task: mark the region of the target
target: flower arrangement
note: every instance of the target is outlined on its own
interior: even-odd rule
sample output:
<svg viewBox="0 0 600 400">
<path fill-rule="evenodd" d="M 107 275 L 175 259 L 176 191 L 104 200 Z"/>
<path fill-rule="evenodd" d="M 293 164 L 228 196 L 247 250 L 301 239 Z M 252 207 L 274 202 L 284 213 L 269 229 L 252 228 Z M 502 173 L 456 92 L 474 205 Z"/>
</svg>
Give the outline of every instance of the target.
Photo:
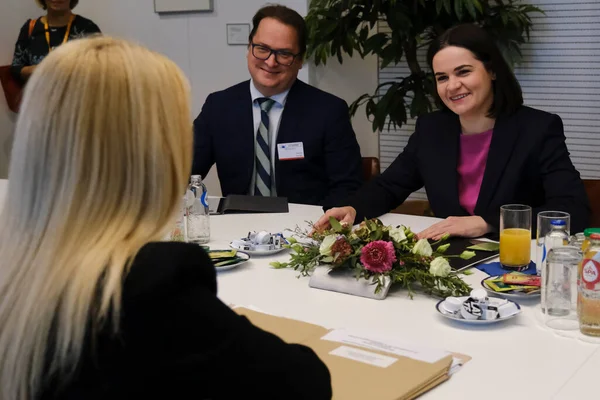
<svg viewBox="0 0 600 400">
<path fill-rule="evenodd" d="M 456 273 L 452 272 L 448 257 L 443 255 L 451 244 L 441 244 L 447 240 L 447 236 L 436 242 L 432 243 L 425 239 L 420 239 L 406 226 L 386 226 L 378 219 L 365 220 L 355 229 L 330 218 L 331 229 L 310 232 L 297 227 L 294 231 L 294 237 L 289 238 L 289 244 L 283 246 L 292 250 L 291 260 L 285 263 L 279 262 L 270 263 L 274 268 L 292 268 L 300 271 L 302 276 L 308 276 L 319 264 L 328 264 L 332 269 L 345 268 L 353 271 L 356 279 L 368 279 L 375 287 L 375 294 L 382 290 L 388 277 L 392 283 L 403 284 L 412 299 L 416 284 L 427 294 L 443 297 L 469 295 L 471 288 Z M 476 254 L 471 251 L 466 251 L 457 256 L 468 260 Z M 295 237 L 301 238 L 301 243 Z"/>
</svg>

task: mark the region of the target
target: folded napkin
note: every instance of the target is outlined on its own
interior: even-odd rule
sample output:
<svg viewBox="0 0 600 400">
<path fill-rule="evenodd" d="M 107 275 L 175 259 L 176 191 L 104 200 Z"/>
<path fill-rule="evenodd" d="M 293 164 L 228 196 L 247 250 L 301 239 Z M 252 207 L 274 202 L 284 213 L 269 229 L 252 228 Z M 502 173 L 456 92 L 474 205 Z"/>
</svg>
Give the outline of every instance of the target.
<svg viewBox="0 0 600 400">
<path fill-rule="evenodd" d="M 364 279 L 357 280 L 352 271 L 348 270 L 332 270 L 328 265 L 323 266 L 318 266 L 312 273 L 309 283 L 310 287 L 353 295 L 363 297 L 380 300 L 385 299 L 391 285 L 391 280 L 386 277 L 384 286 L 380 292 L 375 295 L 375 286 L 371 282 Z"/>
<path fill-rule="evenodd" d="M 474 267 L 486 273 L 491 276 L 499 276 L 512 271 L 503 268 L 499 262 L 494 262 L 492 263 L 480 264 Z M 528 268 L 525 270 L 519 272 L 526 274 L 534 275 L 537 273 L 536 266 L 535 262 L 531 261 Z"/>
</svg>

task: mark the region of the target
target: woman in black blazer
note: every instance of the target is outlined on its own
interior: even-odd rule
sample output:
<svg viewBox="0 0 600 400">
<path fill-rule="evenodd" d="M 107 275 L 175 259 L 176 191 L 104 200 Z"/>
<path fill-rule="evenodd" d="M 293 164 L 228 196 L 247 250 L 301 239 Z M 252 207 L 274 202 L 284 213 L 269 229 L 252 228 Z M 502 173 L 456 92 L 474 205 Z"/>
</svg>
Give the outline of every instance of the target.
<svg viewBox="0 0 600 400">
<path fill-rule="evenodd" d="M 431 45 L 428 56 L 430 66 L 434 72 L 441 110 L 418 118 L 415 131 L 404 150 L 387 170 L 346 201 L 349 206 L 329 210 L 316 224 L 316 229 L 328 226 L 328 218 L 332 216 L 346 223 L 382 215 L 403 203 L 412 192 L 425 187 L 432 211 L 438 217 L 446 219 L 419 233 L 418 237 L 438 239 L 447 233 L 454 236 L 477 237 L 498 230 L 500 205 L 514 203 L 532 205 L 535 225 L 537 212 L 548 210 L 566 211 L 571 215 L 571 231 L 579 232 L 589 226 L 590 208 L 583 184 L 569 157 L 562 122 L 559 116 L 524 106 L 520 85 L 491 38 L 481 27 L 466 23 L 450 29 Z"/>
<path fill-rule="evenodd" d="M 329 370 L 309 347 L 283 342 L 279 337 L 258 328 L 218 300 L 215 268 L 199 245 L 161 241 L 174 224 L 189 177 L 192 160 L 192 137 L 189 86 L 181 70 L 171 61 L 138 45 L 104 36 L 71 41 L 53 51 L 34 72 L 26 88 L 16 130 L 6 200 L 0 216 L 0 399 L 243 399 L 329 399 L 332 395 Z"/>
</svg>

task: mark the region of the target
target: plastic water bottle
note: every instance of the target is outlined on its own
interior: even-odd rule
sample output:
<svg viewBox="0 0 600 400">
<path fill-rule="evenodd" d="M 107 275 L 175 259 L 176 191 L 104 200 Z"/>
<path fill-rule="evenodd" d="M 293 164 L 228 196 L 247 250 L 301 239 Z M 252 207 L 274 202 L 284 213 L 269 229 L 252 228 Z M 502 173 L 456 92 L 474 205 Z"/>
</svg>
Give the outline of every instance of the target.
<svg viewBox="0 0 600 400">
<path fill-rule="evenodd" d="M 569 241 L 569 235 L 566 229 L 566 220 L 551 220 L 551 230 L 545 237 L 544 244 L 546 248 L 546 254 L 554 247 L 564 246 L 568 245 Z"/>
<path fill-rule="evenodd" d="M 186 213 L 185 217 L 186 225 L 186 237 L 188 242 L 203 244 L 210 242 L 210 225 L 209 216 L 208 193 L 205 184 L 203 183 L 200 175 L 192 175 L 186 196 L 187 201 L 186 206 Z"/>
<path fill-rule="evenodd" d="M 542 282 L 546 282 L 548 278 L 547 261 L 546 255 L 550 253 L 550 249 L 569 245 L 569 234 L 566 229 L 566 221 L 564 220 L 557 219 L 550 221 L 551 229 L 544 238 L 543 251 L 544 259 L 540 265 L 541 269 Z M 541 297 L 541 308 L 543 313 L 546 313 L 546 289 L 542 286 Z"/>
<path fill-rule="evenodd" d="M 179 209 L 178 210 L 178 214 L 175 220 L 171 230 L 166 236 L 163 240 L 169 241 L 173 241 L 186 242 L 185 218 L 186 200 L 186 195 L 181 200 Z"/>
</svg>

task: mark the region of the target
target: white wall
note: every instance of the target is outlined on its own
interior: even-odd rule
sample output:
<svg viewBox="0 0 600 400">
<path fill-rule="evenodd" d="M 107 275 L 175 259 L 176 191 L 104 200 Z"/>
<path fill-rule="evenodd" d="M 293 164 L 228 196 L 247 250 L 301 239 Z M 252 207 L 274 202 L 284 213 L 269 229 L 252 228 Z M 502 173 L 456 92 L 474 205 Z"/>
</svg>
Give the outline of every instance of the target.
<svg viewBox="0 0 600 400">
<path fill-rule="evenodd" d="M 222 89 L 249 78 L 245 58 L 246 46 L 228 46 L 226 40 L 226 23 L 250 23 L 253 15 L 267 0 L 214 0 L 214 12 L 158 16 L 153 10 L 153 0 L 81 0 L 75 12 L 91 19 L 98 24 L 104 34 L 127 38 L 138 42 L 173 59 L 187 75 L 192 85 L 193 103 L 193 116 L 197 115 L 209 93 Z M 325 68 L 320 67 L 309 74 L 314 66 L 306 65 L 300 72 L 301 79 L 341 97 L 350 103 L 359 95 L 374 90 L 377 80 L 377 62 L 374 57 L 367 60 L 346 60 L 342 66 L 332 59 Z M 27 18 L 38 17 L 44 12 L 36 7 L 34 0 L 2 0 L 2 11 L 0 18 L 0 64 L 10 64 L 18 31 Z M 15 117 L 7 108 L 4 100 L 0 98 L 0 179 L 6 176 Z M 363 155 L 377 155 L 377 139 L 364 115 L 364 111 L 360 109 L 353 121 Z M 296 10 L 302 15 L 306 15 L 308 0 L 278 0 L 277 2 Z M 220 190 L 213 170 L 207 181 L 211 194 L 219 194 Z"/>
</svg>

